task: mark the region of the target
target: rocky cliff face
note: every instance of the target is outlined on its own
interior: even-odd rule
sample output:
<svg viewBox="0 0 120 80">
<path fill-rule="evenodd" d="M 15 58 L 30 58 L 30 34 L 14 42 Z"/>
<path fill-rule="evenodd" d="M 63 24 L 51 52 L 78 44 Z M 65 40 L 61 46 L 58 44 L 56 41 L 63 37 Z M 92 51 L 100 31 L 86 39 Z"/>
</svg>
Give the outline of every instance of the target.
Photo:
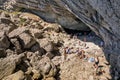
<svg viewBox="0 0 120 80">
<path fill-rule="evenodd" d="M 63 27 L 71 29 L 83 30 L 84 31 L 89 31 L 89 28 L 82 22 L 78 19 L 71 13 L 65 8 L 65 4 L 61 1 L 50 1 L 40 0 L 42 1 L 36 0 L 30 0 L 26 1 L 22 0 L 7 0 L 9 1 L 5 3 L 4 2 L 6 1 L 2 1 L 0 2 L 4 3 L 4 7 L 6 9 L 12 9 L 10 8 L 14 9 L 19 10 L 23 8 L 29 11 L 30 12 L 34 13 L 38 15 L 45 20 L 49 22 L 56 22 L 62 25 Z M 10 6 L 13 5 L 15 6 Z"/>
<path fill-rule="evenodd" d="M 64 0 L 29 0 L 26 1 L 22 0 L 7 0 L 5 1 L 1 0 L 1 5 L 4 5 L 3 8 L 8 9 L 20 9 L 24 8 L 31 11 L 32 12 L 38 15 L 48 21 L 53 22 L 57 22 L 66 27 L 72 29 L 77 29 L 86 30 L 87 28 L 80 20 L 83 22 L 88 25 L 91 29 L 92 30 L 103 39 L 106 43 L 106 44 L 110 44 L 112 46 L 116 46 L 114 42 L 114 44 L 111 43 L 111 36 L 114 40 L 114 37 L 116 41 L 119 40 L 120 36 L 119 31 L 120 30 L 119 27 L 120 26 L 119 23 L 119 1 L 115 1 L 115 2 L 111 0 L 112 1 L 98 1 L 82 0 L 68 0 L 70 1 Z M 118 46 L 117 46 L 118 48 L 120 47 Z M 78 18 L 80 19 L 79 21 Z"/>
<path fill-rule="evenodd" d="M 7 0 L 7 2 L 6 2 L 2 0 L 0 1 L 3 2 L 4 6 L 4 8 L 9 9 L 9 7 L 14 7 L 13 9 L 18 8 L 16 9 L 24 8 L 33 12 L 42 17 L 46 20 L 54 22 L 57 22 L 64 26 L 67 26 L 68 28 L 75 29 L 81 29 L 81 27 L 76 25 L 79 24 L 78 18 L 79 19 L 87 25 L 89 26 L 92 31 L 93 31 L 100 37 L 104 40 L 105 44 L 105 49 L 104 49 L 106 53 L 106 59 L 107 57 L 109 62 L 110 60 L 111 65 L 115 67 L 115 69 L 120 70 L 118 67 L 120 67 L 119 65 L 120 43 L 120 6 L 120 2 L 119 0 L 113 1 L 115 0 L 104 0 L 100 1 L 96 0 L 33 0 L 25 0 L 27 1 L 21 0 Z M 77 27 L 73 27 L 74 24 Z M 9 5 L 12 4 L 13 6 Z M 71 24 L 68 24 L 69 23 Z"/>
<path fill-rule="evenodd" d="M 100 43 L 103 41 L 95 35 L 91 34 L 85 36 L 79 33 L 74 34 L 73 32 L 71 36 L 70 35 L 65 33 L 61 26 L 55 23 L 50 23 L 43 21 L 40 17 L 33 14 L 22 12 L 12 12 L 12 13 L 5 11 L 0 10 L 0 80 L 61 80 L 87 80 L 100 79 L 104 80 L 111 79 L 111 77 L 109 69 L 110 66 L 106 60 L 102 50 L 99 46 L 103 47 Z M 91 43 L 92 40 L 95 43 Z M 86 37 L 86 42 L 84 41 L 85 39 Z M 117 77 L 119 78 L 118 74 Z M 100 67 L 103 66 L 102 68 Z"/>
</svg>

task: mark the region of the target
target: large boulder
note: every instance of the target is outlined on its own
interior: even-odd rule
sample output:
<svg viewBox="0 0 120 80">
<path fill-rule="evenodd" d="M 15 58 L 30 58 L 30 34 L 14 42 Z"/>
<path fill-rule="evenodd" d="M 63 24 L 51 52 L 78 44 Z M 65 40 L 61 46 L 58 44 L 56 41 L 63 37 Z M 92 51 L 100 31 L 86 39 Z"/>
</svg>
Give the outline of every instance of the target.
<svg viewBox="0 0 120 80">
<path fill-rule="evenodd" d="M 20 70 L 20 71 L 17 72 L 4 78 L 3 80 L 24 80 L 24 76 L 25 78 L 24 73 L 24 72 Z"/>
<path fill-rule="evenodd" d="M 33 65 L 33 69 L 34 69 L 41 73 L 44 78 L 53 77 L 56 75 L 57 71 L 56 67 L 51 60 L 47 57 L 44 57 L 39 61 L 34 62 L 37 64 L 35 65 Z"/>
<path fill-rule="evenodd" d="M 28 33 L 25 32 L 19 35 L 19 36 L 21 43 L 21 45 L 24 47 L 22 48 L 28 49 L 32 47 L 36 42 L 36 40 Z"/>
<path fill-rule="evenodd" d="M 13 73 L 15 69 L 17 64 L 20 63 L 21 59 L 25 56 L 22 54 L 20 55 L 12 55 L 3 59 L 0 59 L 0 79 L 1 79 Z"/>
</svg>

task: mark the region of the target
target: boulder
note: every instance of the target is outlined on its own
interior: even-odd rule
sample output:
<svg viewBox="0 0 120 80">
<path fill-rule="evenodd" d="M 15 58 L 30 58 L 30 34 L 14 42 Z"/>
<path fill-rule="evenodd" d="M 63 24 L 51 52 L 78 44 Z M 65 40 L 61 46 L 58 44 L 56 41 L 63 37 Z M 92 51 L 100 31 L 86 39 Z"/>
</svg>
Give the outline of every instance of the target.
<svg viewBox="0 0 120 80">
<path fill-rule="evenodd" d="M 46 25 L 44 29 L 45 32 L 46 30 L 49 31 L 54 31 L 58 33 L 59 31 L 60 33 L 60 28 L 61 26 L 57 24 L 53 23 L 50 24 L 50 23 Z"/>
<path fill-rule="evenodd" d="M 15 54 L 15 52 L 13 50 L 9 49 L 6 50 L 7 57 Z"/>
<path fill-rule="evenodd" d="M 10 45 L 10 43 L 7 36 L 6 35 L 4 31 L 0 31 L 0 48 L 4 48 L 5 49 L 9 47 Z"/>
<path fill-rule="evenodd" d="M 30 29 L 32 36 L 33 36 L 38 39 L 43 38 L 43 34 L 42 36 L 43 32 L 44 31 L 37 29 L 32 29 L 34 28 Z"/>
<path fill-rule="evenodd" d="M 40 49 L 41 49 L 39 44 L 38 43 L 34 44 L 31 48 L 32 53 L 33 52 L 40 51 Z"/>
<path fill-rule="evenodd" d="M 34 66 L 35 64 L 36 66 L 37 61 L 39 61 L 42 57 L 40 56 L 42 55 L 38 53 L 40 52 L 34 52 L 36 53 L 30 52 L 26 52 L 25 54 L 27 59 L 31 62 L 29 63 Z"/>
<path fill-rule="evenodd" d="M 18 36 L 19 35 L 24 32 L 27 32 L 29 30 L 25 27 L 18 27 L 18 28 L 14 30 L 8 34 L 9 38 L 13 38 Z"/>
<path fill-rule="evenodd" d="M 4 17 L 5 18 L 0 18 L 0 29 L 4 31 L 8 34 L 9 33 L 18 27 L 19 26 L 15 25 L 16 24 L 9 19 Z"/>
<path fill-rule="evenodd" d="M 1 48 L 0 49 L 0 58 L 6 57 L 7 53 L 6 55 L 5 49 Z"/>
<path fill-rule="evenodd" d="M 24 73 L 24 72 L 20 70 L 20 71 L 17 72 L 8 76 L 1 80 L 24 80 L 24 76 L 25 78 Z"/>
<path fill-rule="evenodd" d="M 51 52 L 47 52 L 46 55 L 48 57 L 51 59 L 55 56 L 55 54 Z"/>
<path fill-rule="evenodd" d="M 49 77 L 54 77 L 56 75 L 57 71 L 56 67 L 49 58 L 45 56 L 46 57 L 44 57 L 39 61 L 35 62 L 37 63 L 35 67 L 35 65 L 33 65 L 33 68 L 40 72 L 41 72 L 41 73 L 44 78 Z"/>
<path fill-rule="evenodd" d="M 54 43 L 49 40 L 50 39 L 44 38 L 42 39 L 41 39 L 38 41 L 41 47 L 43 48 L 48 52 L 55 50 L 54 49 Z"/>
<path fill-rule="evenodd" d="M 28 33 L 25 32 L 19 35 L 20 42 L 23 47 L 23 48 L 28 49 L 30 49 L 36 42 L 36 40 Z"/>
<path fill-rule="evenodd" d="M 19 64 L 21 60 L 24 55 L 22 54 L 20 55 L 12 55 L 3 59 L 0 59 L 0 79 L 1 79 L 7 76 L 12 74 L 13 73 L 15 69 L 17 64 Z"/>
<path fill-rule="evenodd" d="M 33 78 L 34 80 L 39 79 L 42 77 L 39 71 L 33 70 L 32 69 L 33 74 Z"/>
</svg>

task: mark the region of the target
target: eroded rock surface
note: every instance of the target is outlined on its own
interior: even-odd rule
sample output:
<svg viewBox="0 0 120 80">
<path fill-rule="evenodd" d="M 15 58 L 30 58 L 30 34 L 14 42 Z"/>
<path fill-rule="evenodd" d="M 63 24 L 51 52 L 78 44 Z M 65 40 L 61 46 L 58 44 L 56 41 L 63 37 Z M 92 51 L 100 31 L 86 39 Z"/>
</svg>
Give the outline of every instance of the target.
<svg viewBox="0 0 120 80">
<path fill-rule="evenodd" d="M 94 35 L 75 35 L 77 34 L 68 35 L 60 25 L 46 22 L 34 14 L 17 12 L 9 13 L 6 12 L 5 15 L 9 16 L 8 20 L 12 22 L 14 22 L 14 24 L 18 26 L 18 27 L 9 32 L 7 31 L 1 32 L 0 37 L 0 44 L 4 44 L 5 45 L 0 45 L 0 79 L 7 80 L 11 79 L 12 80 L 64 80 L 77 80 L 100 79 L 111 79 L 110 73 L 109 70 L 110 66 L 108 62 L 106 60 L 102 50 L 102 46 L 99 44 L 103 41 Z M 114 78 L 119 78 L 119 77 L 116 70 L 116 77 Z M 4 25 L 9 25 L 6 23 L 4 23 Z M 95 43 L 91 43 L 92 40 Z M 5 27 L 1 25 L 0 27 Z M 1 30 L 2 31 L 4 30 L 0 28 Z M 119 64 L 119 62 L 116 63 Z M 98 61 L 99 58 L 99 63 Z"/>
</svg>

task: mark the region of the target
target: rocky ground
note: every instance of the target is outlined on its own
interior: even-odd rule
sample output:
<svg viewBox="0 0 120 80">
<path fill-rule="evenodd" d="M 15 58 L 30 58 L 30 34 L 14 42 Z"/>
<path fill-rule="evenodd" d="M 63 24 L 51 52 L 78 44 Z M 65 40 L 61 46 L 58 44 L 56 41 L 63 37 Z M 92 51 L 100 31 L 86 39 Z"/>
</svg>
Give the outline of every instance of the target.
<svg viewBox="0 0 120 80">
<path fill-rule="evenodd" d="M 37 16 L 29 13 L 15 12 L 9 13 L 1 10 L 0 13 L 0 80 L 109 80 L 111 79 L 110 70 L 110 66 L 108 62 L 106 60 L 104 54 L 102 50 L 102 46 L 105 44 L 99 38 L 92 33 L 86 35 L 84 32 L 84 36 L 82 33 L 72 34 L 67 34 L 63 28 L 60 25 L 52 23 L 47 23 Z"/>
</svg>

